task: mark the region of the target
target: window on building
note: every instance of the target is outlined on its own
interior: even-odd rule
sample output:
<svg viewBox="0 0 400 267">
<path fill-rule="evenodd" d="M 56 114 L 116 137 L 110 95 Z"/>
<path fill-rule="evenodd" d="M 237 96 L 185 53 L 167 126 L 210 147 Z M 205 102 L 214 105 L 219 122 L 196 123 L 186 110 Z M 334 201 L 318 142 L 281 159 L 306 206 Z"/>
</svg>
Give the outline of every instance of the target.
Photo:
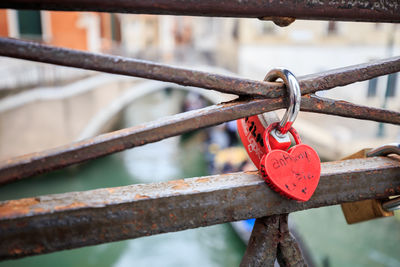
<svg viewBox="0 0 400 267">
<path fill-rule="evenodd" d="M 399 73 L 394 73 L 389 75 L 388 74 L 387 86 L 386 93 L 386 97 L 395 97 L 396 93 L 397 75 Z"/>
<path fill-rule="evenodd" d="M 377 94 L 377 88 L 378 78 L 374 78 L 374 79 L 369 80 L 368 85 L 367 97 L 375 97 Z"/>
<path fill-rule="evenodd" d="M 42 39 L 42 29 L 41 16 L 40 11 L 26 10 L 19 10 L 17 11 L 19 36 L 24 39 L 27 39 L 38 40 Z"/>
</svg>

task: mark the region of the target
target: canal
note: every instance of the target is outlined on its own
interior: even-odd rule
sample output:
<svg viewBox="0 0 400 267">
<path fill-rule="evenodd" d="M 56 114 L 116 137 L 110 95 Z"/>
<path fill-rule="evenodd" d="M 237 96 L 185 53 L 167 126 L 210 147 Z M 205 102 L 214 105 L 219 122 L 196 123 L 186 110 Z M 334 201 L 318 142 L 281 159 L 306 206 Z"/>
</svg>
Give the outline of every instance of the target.
<svg viewBox="0 0 400 267">
<path fill-rule="evenodd" d="M 98 188 L 122 186 L 137 183 L 148 183 L 190 177 L 209 175 L 208 134 L 203 129 L 194 133 L 161 141 L 64 169 L 5 186 L 0 188 L 0 200 L 15 199 L 40 195 L 89 190 Z M 229 223 L 214 226 L 123 241 L 64 251 L 43 255 L 1 262 L 0 267 L 19 266 L 55 266 L 59 267 L 70 266 L 113 266 L 117 267 L 136 266 L 194 266 L 238 266 L 246 247 Z M 292 213 L 290 218 L 303 244 L 311 256 L 312 263 L 317 266 L 400 266 L 400 223 L 395 217 L 382 219 L 351 226 L 347 225 L 338 206 L 324 208 Z M 179 113 L 188 94 L 173 90 L 155 93 L 133 103 L 124 110 L 117 128 L 127 127 L 167 115 Z"/>
</svg>

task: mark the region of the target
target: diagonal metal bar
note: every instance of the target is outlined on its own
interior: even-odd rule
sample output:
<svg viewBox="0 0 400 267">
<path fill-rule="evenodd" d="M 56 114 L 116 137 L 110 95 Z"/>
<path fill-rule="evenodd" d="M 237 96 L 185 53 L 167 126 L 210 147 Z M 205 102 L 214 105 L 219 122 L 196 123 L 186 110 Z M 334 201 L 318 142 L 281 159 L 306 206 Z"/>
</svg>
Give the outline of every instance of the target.
<svg viewBox="0 0 400 267">
<path fill-rule="evenodd" d="M 240 267 L 255 267 L 266 266 L 264 267 L 274 266 L 274 263 L 277 257 L 278 243 L 279 245 L 280 237 L 279 224 L 281 215 L 274 215 L 272 216 L 264 217 L 256 219 L 247 248 L 241 262 Z"/>
<path fill-rule="evenodd" d="M 276 259 L 281 267 L 295 267 L 307 266 L 303 257 L 299 246 L 289 232 L 288 223 L 288 214 L 281 214 L 256 219 L 247 248 L 240 265 L 242 267 L 249 266 L 253 267 L 254 266 L 258 267 L 265 266 L 274 266 Z"/>
<path fill-rule="evenodd" d="M 0 165 L 0 184 L 11 182 L 26 177 L 67 166 L 134 147 L 157 141 L 194 130 L 251 115 L 277 109 L 284 106 L 283 99 L 267 99 L 253 101 L 249 100 L 243 101 L 238 101 L 216 105 L 159 119 L 159 120 L 141 125 L 105 134 L 96 137 L 42 152 L 25 155 L 1 162 Z"/>
<path fill-rule="evenodd" d="M 302 254 L 301 250 L 298 244 L 294 238 L 291 234 L 288 227 L 288 214 L 281 214 L 280 217 L 279 228 L 281 236 L 277 251 L 277 259 L 280 267 L 303 267 L 307 266 Z"/>
<path fill-rule="evenodd" d="M 322 1 L 298 0 L 288 0 L 284 1 L 276 0 L 256 0 L 238 1 L 204 0 L 200 1 L 194 0 L 153 0 L 149 1 L 131 0 L 64 0 L 60 1 L 48 0 L 2 0 L 0 3 L 0 8 L 27 9 L 59 10 L 82 11 L 93 11 L 127 13 L 148 14 L 186 15 L 199 16 L 238 17 L 262 18 L 263 17 L 291 17 L 299 19 L 340 20 L 383 22 L 400 22 L 400 3 L 395 0 L 367 1 L 338 0 Z"/>
<path fill-rule="evenodd" d="M 303 96 L 301 102 L 301 110 L 310 112 L 326 114 L 364 120 L 368 120 L 387 123 L 393 124 L 400 125 L 400 113 L 394 111 L 383 109 L 364 106 L 358 105 L 345 101 L 341 100 L 337 100 L 326 98 L 321 97 L 311 94 L 312 95 Z"/>
<path fill-rule="evenodd" d="M 4 184 L 37 174 L 57 169 L 138 146 L 158 141 L 194 130 L 219 124 L 224 122 L 279 109 L 285 106 L 284 101 L 280 98 L 274 99 L 238 100 L 205 108 L 163 118 L 159 120 L 141 125 L 105 134 L 75 143 L 36 153 L 25 155 L 0 162 L 0 184 Z M 359 106 L 346 102 L 319 98 L 314 96 L 310 97 L 303 96 L 301 110 L 338 115 L 354 118 L 374 120 L 387 123 L 400 124 L 400 113 L 396 112 Z"/>
<path fill-rule="evenodd" d="M 308 202 L 298 202 L 284 198 L 270 189 L 256 172 L 237 173 L 148 184 L 142 184 L 80 192 L 75 192 L 0 202 L 0 259 L 8 259 L 121 240 L 212 225 L 236 220 L 268 216 L 371 198 L 382 198 L 400 194 L 400 162 L 396 159 L 381 157 L 322 163 L 321 180 L 313 197 Z M 179 218 L 191 218 L 183 221 Z"/>
<path fill-rule="evenodd" d="M 69 49 L 56 47 L 30 42 L 6 38 L 0 38 L 0 56 L 5 56 L 59 65 L 79 68 L 98 71 L 170 82 L 185 86 L 192 86 L 215 90 L 226 93 L 241 95 L 250 95 L 271 98 L 282 96 L 285 94 L 284 86 L 280 83 L 273 83 L 253 80 L 192 70 L 146 61 L 109 55 L 104 55 Z M 400 57 L 394 57 L 386 59 L 332 70 L 302 77 L 298 77 L 300 85 L 302 89 L 302 94 L 306 94 L 328 89 L 374 78 L 380 76 L 393 73 L 400 71 Z"/>
</svg>

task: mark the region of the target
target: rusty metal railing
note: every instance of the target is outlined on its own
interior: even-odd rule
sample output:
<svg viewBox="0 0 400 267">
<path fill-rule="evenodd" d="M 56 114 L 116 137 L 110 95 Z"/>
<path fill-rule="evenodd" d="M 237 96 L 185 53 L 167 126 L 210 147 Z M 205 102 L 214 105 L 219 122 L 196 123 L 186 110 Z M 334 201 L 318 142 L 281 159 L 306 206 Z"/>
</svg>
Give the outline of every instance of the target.
<svg viewBox="0 0 400 267">
<path fill-rule="evenodd" d="M 50 150 L 14 158 L 0 163 L 0 184 L 6 183 L 25 178 L 33 175 L 60 168 L 149 143 L 197 129 L 211 126 L 225 122 L 285 107 L 283 96 L 284 89 L 282 83 L 265 82 L 243 79 L 169 66 L 161 64 L 115 56 L 95 54 L 12 39 L 0 38 L 0 55 L 86 69 L 159 80 L 189 86 L 195 86 L 241 96 L 237 100 L 189 112 L 168 117 L 161 120 L 113 132 L 72 144 Z M 346 102 L 315 96 L 315 92 L 353 83 L 400 71 L 400 57 L 391 58 L 300 77 L 299 80 L 303 95 L 301 110 L 307 111 L 395 124 L 400 125 L 400 113 L 387 110 L 362 106 Z"/>
<path fill-rule="evenodd" d="M 14 258 L 132 238 L 182 230 L 250 218 L 256 218 L 353 201 L 374 198 L 383 198 L 400 193 L 400 161 L 382 157 L 322 163 L 321 181 L 314 195 L 308 202 L 298 202 L 284 198 L 270 189 L 256 172 L 235 173 L 149 184 L 142 184 L 80 192 L 76 192 L 0 202 L 0 236 L 2 237 L 0 245 L 0 259 Z"/>
<path fill-rule="evenodd" d="M 47 0 L 2 0 L 0 3 L 0 8 L 29 9 L 56 10 L 93 11 L 144 14 L 184 15 L 197 16 L 240 17 L 272 19 L 280 17 L 286 17 L 300 19 L 353 21 L 390 22 L 400 22 L 400 3 L 396 0 L 383 0 L 377 1 L 365 0 L 361 1 L 347 0 L 260 0 L 234 1 L 206 0 L 199 1 L 195 0 L 153 0 L 149 1 L 131 0 L 63 0 L 59 1 Z"/>
<path fill-rule="evenodd" d="M 320 183 L 311 201 L 302 203 L 284 198 L 270 190 L 255 172 L 211 176 L 144 185 L 136 185 L 5 201 L 0 202 L 0 259 L 10 259 L 155 234 L 176 231 L 244 219 L 265 217 L 257 222 L 253 235 L 262 233 L 266 237 L 258 240 L 268 249 L 261 250 L 251 242 L 242 262 L 243 266 L 268 265 L 277 257 L 282 266 L 293 266 L 304 263 L 294 242 L 288 234 L 286 214 L 295 211 L 372 198 L 383 198 L 400 193 L 400 164 L 398 159 L 379 157 L 323 163 Z M 194 86 L 239 95 L 236 100 L 168 117 L 161 120 L 99 136 L 50 150 L 14 158 L 0 163 L 0 185 L 113 153 L 198 129 L 249 116 L 285 107 L 283 85 L 279 83 L 262 82 L 186 69 L 150 62 L 114 56 L 96 54 L 0 37 L 0 55 L 59 65 L 171 82 L 186 86 Z M 385 22 L 400 22 L 400 4 L 396 1 L 242 1 L 193 1 L 157 0 L 153 1 L 69 0 L 58 1 L 42 0 L 5 0 L 0 2 L 0 8 L 21 8 L 34 9 L 104 11 L 136 13 L 211 16 L 253 17 L 280 21 L 284 17 L 302 19 L 347 20 Z M 301 110 L 306 111 L 395 124 L 400 126 L 400 112 L 362 106 L 342 101 L 317 97 L 315 92 L 366 80 L 400 71 L 400 56 L 301 77 L 298 77 L 302 90 Z M 266 238 L 272 238 L 274 242 L 270 243 Z"/>
</svg>

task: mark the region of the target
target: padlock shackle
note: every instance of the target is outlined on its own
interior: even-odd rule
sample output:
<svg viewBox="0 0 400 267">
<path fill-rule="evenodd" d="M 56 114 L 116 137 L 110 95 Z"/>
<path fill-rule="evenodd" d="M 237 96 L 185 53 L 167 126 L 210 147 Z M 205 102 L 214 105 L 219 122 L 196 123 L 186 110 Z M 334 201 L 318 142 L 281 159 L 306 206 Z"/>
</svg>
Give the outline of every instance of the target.
<svg viewBox="0 0 400 267">
<path fill-rule="evenodd" d="M 288 70 L 284 68 L 275 68 L 268 72 L 263 81 L 274 82 L 279 78 L 281 78 L 286 86 L 288 93 L 289 101 L 289 105 L 278 127 L 280 134 L 286 134 L 292 126 L 297 116 L 300 109 L 301 97 L 300 85 L 297 79 L 293 73 Z"/>
<path fill-rule="evenodd" d="M 264 131 L 263 138 L 265 146 L 266 152 L 265 154 L 267 154 L 272 150 L 271 147 L 269 140 L 269 138 L 271 131 L 278 127 L 279 122 L 275 122 L 268 126 L 266 130 Z M 296 130 L 292 127 L 287 131 L 293 136 L 296 145 L 301 143 L 302 142 L 300 136 Z"/>
</svg>

